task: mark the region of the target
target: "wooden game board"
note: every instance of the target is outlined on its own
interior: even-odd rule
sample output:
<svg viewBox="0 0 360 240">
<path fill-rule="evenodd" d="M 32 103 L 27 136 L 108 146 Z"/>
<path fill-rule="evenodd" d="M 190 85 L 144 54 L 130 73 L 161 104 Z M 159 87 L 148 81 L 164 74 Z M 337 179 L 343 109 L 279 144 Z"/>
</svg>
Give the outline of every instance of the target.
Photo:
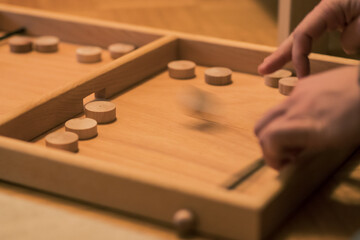
<svg viewBox="0 0 360 240">
<path fill-rule="evenodd" d="M 197 233 L 237 239 L 261 239 L 267 236 L 320 184 L 349 156 L 350 150 L 324 153 L 314 156 L 310 164 L 302 165 L 301 174 L 290 178 L 285 182 L 280 179 L 277 172 L 265 166 L 231 191 L 222 186 L 239 171 L 254 163 L 262 155 L 252 129 L 255 123 L 266 110 L 285 99 L 277 90 L 264 86 L 262 78 L 256 74 L 257 66 L 274 48 L 120 24 L 73 17 L 0 5 L 0 30 L 5 32 L 25 25 L 28 35 L 57 35 L 61 40 L 60 51 L 55 54 L 10 54 L 6 42 L 1 42 L 0 49 L 1 88 L 0 94 L 0 178 L 5 180 L 107 207 L 129 212 L 163 224 L 171 224 L 173 215 L 180 208 L 190 208 L 197 216 Z M 94 95 L 106 98 L 117 105 L 117 120 L 112 123 L 98 126 L 99 137 L 79 142 L 80 151 L 74 154 L 45 147 L 44 138 L 49 132 L 62 131 L 64 122 L 74 117 L 83 117 L 83 104 Z M 176 102 L 176 96 L 182 88 L 190 84 L 213 94 L 218 98 L 222 117 L 226 124 L 207 123 L 190 117 L 183 113 Z M 75 62 L 74 49 L 80 45 L 96 45 L 104 48 L 111 43 L 120 41 L 135 44 L 138 49 L 112 62 L 104 50 L 102 63 L 85 65 Z M 197 63 L 196 78 L 188 80 L 177 80 L 169 78 L 166 68 L 167 63 L 177 59 L 187 59 Z M 203 79 L 204 70 L 210 66 L 221 66 L 231 68 L 234 72 L 231 86 L 208 86 Z M 356 61 L 319 55 L 311 55 L 312 72 L 318 72 L 345 65 L 356 65 Z"/>
</svg>

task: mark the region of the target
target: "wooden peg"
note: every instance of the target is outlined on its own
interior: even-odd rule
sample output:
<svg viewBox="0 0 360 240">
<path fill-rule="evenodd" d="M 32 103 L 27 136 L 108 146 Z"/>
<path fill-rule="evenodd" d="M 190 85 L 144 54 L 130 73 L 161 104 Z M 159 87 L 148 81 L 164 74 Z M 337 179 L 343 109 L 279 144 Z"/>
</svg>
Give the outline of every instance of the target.
<svg viewBox="0 0 360 240">
<path fill-rule="evenodd" d="M 283 78 L 279 80 L 279 92 L 282 94 L 287 96 L 291 94 L 291 93 L 295 87 L 298 81 L 298 78 L 296 77 L 286 77 L 288 78 Z"/>
<path fill-rule="evenodd" d="M 265 84 L 267 86 L 274 88 L 278 88 L 278 83 L 281 78 L 284 78 L 292 76 L 292 72 L 288 70 L 282 69 L 281 69 L 269 74 L 264 76 Z"/>
<path fill-rule="evenodd" d="M 108 101 L 94 101 L 87 103 L 85 106 L 85 114 L 87 118 L 89 118 L 93 119 L 97 121 L 97 123 L 106 123 L 113 122 L 116 118 L 116 106 L 115 104 Z"/>
<path fill-rule="evenodd" d="M 78 140 L 79 138 L 77 134 L 70 132 L 54 132 L 46 136 L 45 140 L 47 148 L 48 147 L 50 147 L 64 150 L 72 152 L 77 152 L 78 150 Z"/>
<path fill-rule="evenodd" d="M 59 38 L 54 36 L 43 36 L 34 40 L 34 49 L 39 52 L 48 53 L 54 52 L 58 51 Z"/>
<path fill-rule="evenodd" d="M 176 60 L 178 61 L 173 61 L 168 63 L 168 67 L 169 75 L 171 78 L 180 79 L 189 79 L 195 77 L 195 71 L 196 65 L 194 62 L 186 60 Z"/>
<path fill-rule="evenodd" d="M 100 62 L 101 60 L 102 49 L 98 47 L 92 46 L 85 46 L 83 47 L 79 47 L 76 51 L 77 61 L 81 63 L 93 63 Z"/>
<path fill-rule="evenodd" d="M 9 43 L 10 51 L 14 53 L 26 53 L 32 51 L 32 41 L 29 39 L 31 38 L 20 36 L 17 36 L 10 38 L 8 42 Z"/>
<path fill-rule="evenodd" d="M 231 83 L 232 82 L 231 78 L 232 72 L 230 69 L 222 67 L 212 67 L 214 68 L 209 68 L 205 70 L 205 82 L 211 85 L 216 85 L 218 86 L 223 85 L 227 85 Z"/>
<path fill-rule="evenodd" d="M 120 57 L 134 50 L 135 49 L 135 45 L 122 43 L 113 43 L 115 44 L 111 44 L 108 48 L 108 52 L 109 51 L 112 58 L 115 59 Z"/>
<path fill-rule="evenodd" d="M 176 211 L 173 217 L 173 223 L 176 230 L 179 236 L 183 236 L 182 237 L 191 235 L 195 231 L 196 223 L 196 217 L 194 213 L 191 210 L 187 209 L 181 209 L 177 211 Z"/>
<path fill-rule="evenodd" d="M 94 119 L 86 118 L 77 118 L 69 120 L 65 123 L 65 130 L 71 132 L 76 133 L 78 136 L 80 140 L 89 139 L 94 137 L 97 136 L 97 123 Z"/>
</svg>

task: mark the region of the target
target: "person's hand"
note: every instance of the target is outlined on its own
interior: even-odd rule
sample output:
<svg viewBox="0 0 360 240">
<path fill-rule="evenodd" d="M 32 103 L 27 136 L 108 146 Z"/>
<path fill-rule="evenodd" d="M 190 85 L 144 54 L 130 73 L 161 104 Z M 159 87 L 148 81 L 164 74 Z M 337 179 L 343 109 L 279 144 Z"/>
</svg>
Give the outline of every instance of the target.
<svg viewBox="0 0 360 240">
<path fill-rule="evenodd" d="M 352 146 L 357 147 L 360 143 L 360 90 L 357 67 L 344 67 L 308 77 L 300 81 L 290 96 L 284 102 L 267 113 L 263 119 L 258 122 L 255 128 L 255 133 L 259 139 L 265 161 L 273 168 L 279 169 L 285 164 L 290 161 L 296 161 L 297 155 L 305 151 L 315 151 L 327 148 L 343 147 Z"/>
<path fill-rule="evenodd" d="M 262 75 L 268 74 L 280 69 L 283 65 L 292 60 L 298 77 L 301 78 L 308 75 L 310 71 L 308 55 L 310 54 L 313 40 L 321 36 L 325 31 L 342 30 L 342 46 L 346 53 L 350 54 L 356 52 L 360 46 L 360 0 L 322 0 L 304 19 L 296 28 L 293 33 L 289 36 L 273 54 L 264 59 L 264 61 L 258 68 L 258 72 Z"/>
</svg>

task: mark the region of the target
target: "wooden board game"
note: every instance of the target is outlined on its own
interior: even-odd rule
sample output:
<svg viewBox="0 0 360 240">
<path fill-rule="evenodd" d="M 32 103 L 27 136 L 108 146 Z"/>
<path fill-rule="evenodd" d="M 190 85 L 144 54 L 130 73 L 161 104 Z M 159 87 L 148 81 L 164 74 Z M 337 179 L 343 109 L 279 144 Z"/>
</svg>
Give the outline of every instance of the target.
<svg viewBox="0 0 360 240">
<path fill-rule="evenodd" d="M 26 27 L 28 36 L 54 35 L 60 38 L 59 52 L 50 54 L 32 53 L 20 54 L 10 53 L 6 41 L 0 43 L 1 72 L 0 109 L 0 179 L 111 208 L 128 212 L 171 226 L 174 213 L 180 209 L 189 209 L 196 215 L 196 231 L 200 234 L 236 239 L 261 239 L 267 236 L 320 184 L 344 161 L 349 157 L 350 150 L 341 152 L 328 152 L 313 156 L 313 161 L 302 168 L 302 174 L 282 182 L 277 172 L 265 166 L 232 189 L 225 188 L 224 184 L 241 170 L 255 163 L 262 154 L 252 130 L 255 123 L 265 111 L 285 99 L 277 90 L 265 86 L 262 77 L 256 74 L 257 65 L 274 49 L 269 47 L 184 34 L 74 17 L 0 5 L 0 31 L 5 32 L 21 27 Z M 79 152 L 71 153 L 45 147 L 44 137 L 49 133 L 64 131 L 64 122 L 75 117 L 83 117 L 83 105 L 95 96 L 107 99 L 117 106 L 117 120 L 111 123 L 98 125 L 98 136 L 88 140 L 79 141 Z M 209 122 L 186 115 L 176 101 L 183 87 L 194 86 L 212 94 L 218 101 L 220 122 Z M 84 45 L 93 45 L 104 48 L 117 41 L 137 45 L 137 49 L 115 60 L 111 60 L 107 51 L 103 50 L 103 61 L 93 64 L 76 63 L 75 48 Z M 178 59 L 192 60 L 197 64 L 196 77 L 188 80 L 177 80 L 169 77 L 166 67 L 169 62 Z M 229 67 L 233 72 L 232 83 L 225 86 L 211 86 L 204 82 L 204 71 L 211 66 Z M 320 55 L 311 55 L 312 72 L 318 72 L 345 65 L 356 65 L 357 61 Z M 327 165 L 321 162 L 326 157 Z"/>
</svg>

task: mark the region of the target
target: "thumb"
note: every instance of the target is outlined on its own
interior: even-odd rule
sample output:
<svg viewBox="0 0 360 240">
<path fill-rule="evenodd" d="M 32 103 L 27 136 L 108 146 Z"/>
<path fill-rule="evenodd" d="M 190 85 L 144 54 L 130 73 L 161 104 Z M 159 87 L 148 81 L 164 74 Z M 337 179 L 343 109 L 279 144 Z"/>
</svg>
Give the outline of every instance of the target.
<svg viewBox="0 0 360 240">
<path fill-rule="evenodd" d="M 357 53 L 360 48 L 360 16 L 356 18 L 349 24 L 349 25 L 345 27 L 342 33 L 341 38 L 341 43 L 344 50 L 347 54 L 353 54 Z"/>
</svg>

